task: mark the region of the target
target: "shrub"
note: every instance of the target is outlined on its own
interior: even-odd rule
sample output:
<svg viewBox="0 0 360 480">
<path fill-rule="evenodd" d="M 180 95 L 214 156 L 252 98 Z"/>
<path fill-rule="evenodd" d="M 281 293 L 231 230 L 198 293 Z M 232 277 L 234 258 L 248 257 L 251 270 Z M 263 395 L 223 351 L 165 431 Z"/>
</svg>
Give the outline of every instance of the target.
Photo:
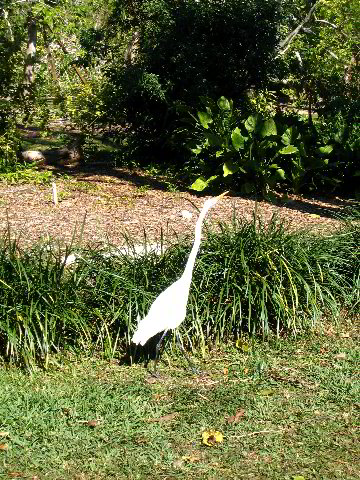
<svg viewBox="0 0 360 480">
<path fill-rule="evenodd" d="M 196 113 L 182 106 L 180 111 L 188 113 L 182 126 L 175 131 L 173 141 L 187 146 L 193 155 L 192 164 L 194 172 L 202 174 L 192 185 L 193 189 L 200 191 L 207 187 L 215 181 L 222 181 L 245 193 L 260 192 L 267 197 L 275 187 L 290 188 L 297 193 L 302 189 L 320 187 L 320 181 L 332 182 L 329 165 L 329 156 L 333 150 L 332 144 L 322 145 L 316 131 L 305 122 L 294 116 L 285 116 L 280 114 L 267 118 L 258 113 L 244 116 L 241 111 L 233 108 L 233 102 L 223 97 L 216 102 L 202 96 L 202 106 Z"/>
<path fill-rule="evenodd" d="M 244 330 L 250 333 L 266 336 L 273 330 L 279 335 L 284 331 L 296 332 L 310 326 L 330 315 L 337 316 L 342 306 L 351 305 L 355 314 L 359 312 L 359 284 L 360 272 L 358 211 L 355 219 L 354 210 L 337 232 L 324 236 L 313 235 L 305 231 L 293 232 L 275 218 L 267 225 L 255 217 L 253 221 L 235 220 L 231 226 L 221 225 L 221 232 L 210 231 L 202 247 L 196 264 L 190 293 L 187 318 L 181 332 L 188 344 L 198 346 L 237 337 Z M 117 249 L 101 250 L 67 248 L 64 256 L 52 244 L 38 245 L 29 251 L 21 252 L 14 241 L 5 239 L 0 249 L 0 355 L 9 360 L 24 364 L 31 368 L 38 362 L 46 367 L 51 353 L 69 348 L 84 353 L 102 352 L 109 359 L 129 345 L 135 327 L 137 315 L 144 316 L 155 297 L 182 274 L 191 246 L 187 241 L 174 245 L 159 256 L 150 251 L 143 255 L 130 256 Z M 72 252 L 76 254 L 76 263 L 68 264 L 67 259 Z M 128 249 L 134 248 L 128 240 Z"/>
<path fill-rule="evenodd" d="M 218 0 L 207 2 L 192 0 L 148 0 L 134 5 L 125 14 L 116 8 L 110 21 L 111 27 L 110 34 L 114 52 L 120 48 L 124 51 L 123 34 L 118 42 L 113 42 L 116 34 L 115 24 L 122 31 L 138 32 L 139 38 L 132 61 L 124 65 L 124 56 L 116 53 L 107 64 L 106 73 L 108 83 L 104 93 L 104 99 L 109 117 L 120 122 L 125 118 L 132 125 L 141 129 L 149 127 L 154 136 L 164 135 L 164 129 L 172 118 L 174 102 L 181 101 L 194 105 L 200 95 L 217 96 L 223 94 L 237 98 L 243 96 L 245 89 L 252 85 L 258 86 L 266 83 L 273 68 L 273 54 L 277 40 L 277 27 L 279 19 L 278 1 L 272 0 L 268 1 Z"/>
</svg>

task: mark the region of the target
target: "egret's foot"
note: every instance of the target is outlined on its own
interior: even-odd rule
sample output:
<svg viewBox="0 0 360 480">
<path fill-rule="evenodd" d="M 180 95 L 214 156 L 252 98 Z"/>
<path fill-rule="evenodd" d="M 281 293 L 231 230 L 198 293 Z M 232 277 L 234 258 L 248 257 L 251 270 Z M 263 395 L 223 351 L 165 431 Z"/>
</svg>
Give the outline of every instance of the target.
<svg viewBox="0 0 360 480">
<path fill-rule="evenodd" d="M 192 374 L 197 375 L 203 376 L 208 374 L 206 373 L 208 372 L 203 371 L 199 368 L 198 368 L 193 365 L 191 365 L 190 367 L 189 365 L 189 370 L 190 370 Z"/>
<path fill-rule="evenodd" d="M 160 373 L 158 373 L 157 369 L 151 370 L 148 368 L 147 370 L 151 377 L 155 378 L 159 378 L 161 377 Z"/>
</svg>

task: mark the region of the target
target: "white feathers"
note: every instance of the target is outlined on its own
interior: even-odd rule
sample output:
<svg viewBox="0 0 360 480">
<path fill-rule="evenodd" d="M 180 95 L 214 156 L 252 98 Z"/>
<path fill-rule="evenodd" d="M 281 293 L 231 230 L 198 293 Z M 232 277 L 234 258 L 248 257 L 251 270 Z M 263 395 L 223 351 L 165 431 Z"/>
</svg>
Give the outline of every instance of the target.
<svg viewBox="0 0 360 480">
<path fill-rule="evenodd" d="M 175 329 L 184 321 L 186 314 L 186 309 L 194 264 L 200 246 L 202 223 L 209 209 L 214 206 L 221 197 L 227 193 L 227 191 L 217 197 L 209 199 L 205 202 L 196 224 L 195 233 L 195 240 L 186 265 L 183 275 L 159 295 L 152 304 L 148 313 L 139 323 L 132 339 L 134 343 L 143 345 L 152 337 L 158 333 L 170 329 Z"/>
<path fill-rule="evenodd" d="M 186 210 L 181 210 L 181 216 L 185 219 L 190 220 L 192 218 L 193 214 L 190 212 Z"/>
</svg>

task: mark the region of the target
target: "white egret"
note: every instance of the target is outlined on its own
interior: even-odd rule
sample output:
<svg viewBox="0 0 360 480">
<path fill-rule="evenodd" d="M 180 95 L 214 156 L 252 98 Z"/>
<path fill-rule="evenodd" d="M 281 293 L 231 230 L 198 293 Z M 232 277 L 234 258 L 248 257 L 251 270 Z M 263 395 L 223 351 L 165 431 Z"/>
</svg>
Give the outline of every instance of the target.
<svg viewBox="0 0 360 480">
<path fill-rule="evenodd" d="M 152 304 L 147 315 L 139 321 L 137 328 L 131 340 L 136 344 L 144 345 L 147 341 L 159 332 L 164 332 L 156 346 L 156 354 L 154 366 L 154 372 L 155 374 L 161 345 L 169 329 L 176 329 L 185 320 L 189 292 L 195 260 L 200 246 L 201 240 L 202 225 L 207 212 L 228 192 L 224 192 L 219 196 L 206 200 L 196 223 L 195 232 L 195 240 L 186 265 L 183 275 L 160 294 Z M 190 365 L 193 369 L 192 363 L 184 351 L 177 332 L 176 336 L 179 347 L 182 350 Z"/>
</svg>

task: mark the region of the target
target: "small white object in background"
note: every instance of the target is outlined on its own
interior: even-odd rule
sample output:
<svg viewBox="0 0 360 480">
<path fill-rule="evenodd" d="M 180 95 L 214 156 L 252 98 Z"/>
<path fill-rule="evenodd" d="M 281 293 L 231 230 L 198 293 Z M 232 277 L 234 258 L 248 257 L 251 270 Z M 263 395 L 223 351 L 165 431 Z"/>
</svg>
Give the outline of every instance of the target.
<svg viewBox="0 0 360 480">
<path fill-rule="evenodd" d="M 190 220 L 192 218 L 193 214 L 190 212 L 186 210 L 182 210 L 181 213 L 182 217 L 188 220 Z"/>
<path fill-rule="evenodd" d="M 143 255 L 147 253 L 154 253 L 160 256 L 166 250 L 167 246 L 163 245 L 155 244 L 149 244 L 145 246 L 143 245 L 135 245 L 132 247 L 126 246 L 122 246 L 103 253 L 102 255 L 104 258 L 117 257 L 123 255 L 127 255 L 131 257 L 134 257 L 139 255 Z"/>
<path fill-rule="evenodd" d="M 38 163 L 45 161 L 45 157 L 41 151 L 29 150 L 21 152 L 21 156 L 24 161 L 32 163 L 33 162 L 40 162 Z"/>
<path fill-rule="evenodd" d="M 52 186 L 52 200 L 55 206 L 56 205 L 58 204 L 57 187 L 55 181 L 54 183 L 53 181 Z"/>
<path fill-rule="evenodd" d="M 76 262 L 76 258 L 77 258 L 75 254 L 71 254 L 66 257 L 65 256 L 62 258 L 62 262 L 63 262 L 65 266 L 69 266 L 74 263 Z"/>
</svg>

